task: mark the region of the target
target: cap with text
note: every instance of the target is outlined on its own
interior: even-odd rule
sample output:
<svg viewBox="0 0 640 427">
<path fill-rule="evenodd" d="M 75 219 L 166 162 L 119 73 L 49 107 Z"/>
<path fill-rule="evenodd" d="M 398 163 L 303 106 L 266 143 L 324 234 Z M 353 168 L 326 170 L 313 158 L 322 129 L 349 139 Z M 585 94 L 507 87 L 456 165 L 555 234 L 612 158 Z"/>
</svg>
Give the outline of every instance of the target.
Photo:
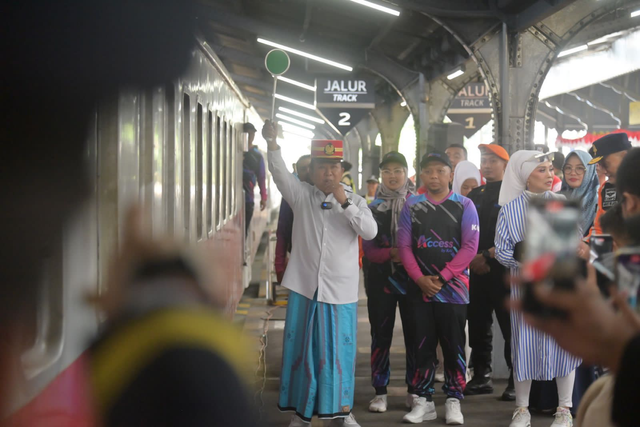
<svg viewBox="0 0 640 427">
<path fill-rule="evenodd" d="M 342 161 L 343 159 L 343 141 L 337 140 L 313 140 L 311 144 L 311 155 L 312 159 L 320 159 Z"/>
<path fill-rule="evenodd" d="M 508 162 L 510 158 L 506 150 L 501 146 L 497 144 L 481 144 L 477 147 L 481 152 L 481 154 L 493 154 L 500 158 L 500 159 L 504 160 Z"/>
<path fill-rule="evenodd" d="M 630 150 L 632 147 L 630 142 L 626 133 L 621 132 L 619 133 L 612 133 L 604 136 L 595 141 L 589 150 L 589 154 L 594 158 L 588 164 L 594 164 L 598 163 L 608 155 L 623 151 Z"/>
</svg>

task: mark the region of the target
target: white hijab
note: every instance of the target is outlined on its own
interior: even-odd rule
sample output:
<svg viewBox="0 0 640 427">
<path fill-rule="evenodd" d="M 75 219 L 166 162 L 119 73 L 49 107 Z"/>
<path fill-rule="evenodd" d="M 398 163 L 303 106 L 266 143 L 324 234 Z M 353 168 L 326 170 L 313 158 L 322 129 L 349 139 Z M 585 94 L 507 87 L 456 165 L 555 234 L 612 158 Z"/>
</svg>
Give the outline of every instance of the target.
<svg viewBox="0 0 640 427">
<path fill-rule="evenodd" d="M 464 182 L 468 179 L 475 179 L 478 186 L 482 185 L 480 173 L 478 169 L 474 164 L 469 161 L 462 161 L 457 164 L 455 169 L 453 182 L 452 187 L 453 192 L 460 194 L 461 188 Z"/>
<path fill-rule="evenodd" d="M 526 189 L 526 184 L 528 179 L 531 174 L 540 163 L 536 160 L 532 160 L 533 156 L 542 154 L 538 151 L 532 150 L 520 150 L 511 155 L 506 170 L 503 180 L 499 196 L 499 205 L 504 206 L 521 195 Z"/>
</svg>

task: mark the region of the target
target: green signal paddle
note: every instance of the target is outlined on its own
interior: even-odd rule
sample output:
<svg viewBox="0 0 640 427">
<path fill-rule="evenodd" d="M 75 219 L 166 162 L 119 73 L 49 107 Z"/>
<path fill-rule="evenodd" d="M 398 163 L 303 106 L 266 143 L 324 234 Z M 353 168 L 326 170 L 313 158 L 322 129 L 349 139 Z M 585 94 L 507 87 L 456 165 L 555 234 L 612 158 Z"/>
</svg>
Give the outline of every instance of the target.
<svg viewBox="0 0 640 427">
<path fill-rule="evenodd" d="M 278 49 L 273 49 L 266 54 L 265 61 L 265 66 L 267 70 L 272 76 L 274 80 L 273 87 L 271 120 L 273 123 L 275 112 L 275 97 L 277 85 L 277 77 L 285 73 L 290 68 L 290 59 L 288 55 L 285 51 Z"/>
</svg>

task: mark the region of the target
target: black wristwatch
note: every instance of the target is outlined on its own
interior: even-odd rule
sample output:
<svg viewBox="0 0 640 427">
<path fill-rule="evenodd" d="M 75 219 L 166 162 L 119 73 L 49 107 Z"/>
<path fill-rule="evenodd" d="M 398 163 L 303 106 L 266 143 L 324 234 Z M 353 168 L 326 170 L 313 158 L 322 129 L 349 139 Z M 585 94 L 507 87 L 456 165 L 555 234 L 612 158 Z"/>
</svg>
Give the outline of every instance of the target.
<svg viewBox="0 0 640 427">
<path fill-rule="evenodd" d="M 443 284 L 443 285 L 447 283 L 447 282 L 442 276 L 439 272 L 437 275 L 437 277 Z"/>
<path fill-rule="evenodd" d="M 341 209 L 346 210 L 351 204 L 352 206 L 352 202 L 351 200 L 347 198 L 346 202 L 340 206 L 343 208 Z"/>
<path fill-rule="evenodd" d="M 488 261 L 491 259 L 491 255 L 489 251 L 487 250 L 483 250 L 481 253 L 484 258 Z"/>
</svg>

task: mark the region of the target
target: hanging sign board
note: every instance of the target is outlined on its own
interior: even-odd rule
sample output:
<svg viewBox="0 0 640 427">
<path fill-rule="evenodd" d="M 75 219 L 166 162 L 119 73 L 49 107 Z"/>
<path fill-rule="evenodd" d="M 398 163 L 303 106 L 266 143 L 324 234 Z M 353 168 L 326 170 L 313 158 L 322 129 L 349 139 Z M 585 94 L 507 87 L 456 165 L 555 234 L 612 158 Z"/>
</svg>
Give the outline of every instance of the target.
<svg viewBox="0 0 640 427">
<path fill-rule="evenodd" d="M 375 89 L 373 80 L 364 78 L 347 78 L 343 76 L 320 78 L 316 79 L 316 106 L 320 114 L 328 121 L 344 136 L 371 110 L 375 107 Z"/>
<path fill-rule="evenodd" d="M 470 138 L 487 123 L 492 119 L 492 109 L 490 103 L 489 95 L 485 83 L 471 83 L 461 90 L 453 101 L 446 115 L 454 122 L 463 125 L 463 133 L 465 137 Z"/>
<path fill-rule="evenodd" d="M 364 118 L 371 110 L 365 109 L 329 109 L 328 108 L 319 110 L 320 115 L 330 123 L 344 136 Z"/>
</svg>

